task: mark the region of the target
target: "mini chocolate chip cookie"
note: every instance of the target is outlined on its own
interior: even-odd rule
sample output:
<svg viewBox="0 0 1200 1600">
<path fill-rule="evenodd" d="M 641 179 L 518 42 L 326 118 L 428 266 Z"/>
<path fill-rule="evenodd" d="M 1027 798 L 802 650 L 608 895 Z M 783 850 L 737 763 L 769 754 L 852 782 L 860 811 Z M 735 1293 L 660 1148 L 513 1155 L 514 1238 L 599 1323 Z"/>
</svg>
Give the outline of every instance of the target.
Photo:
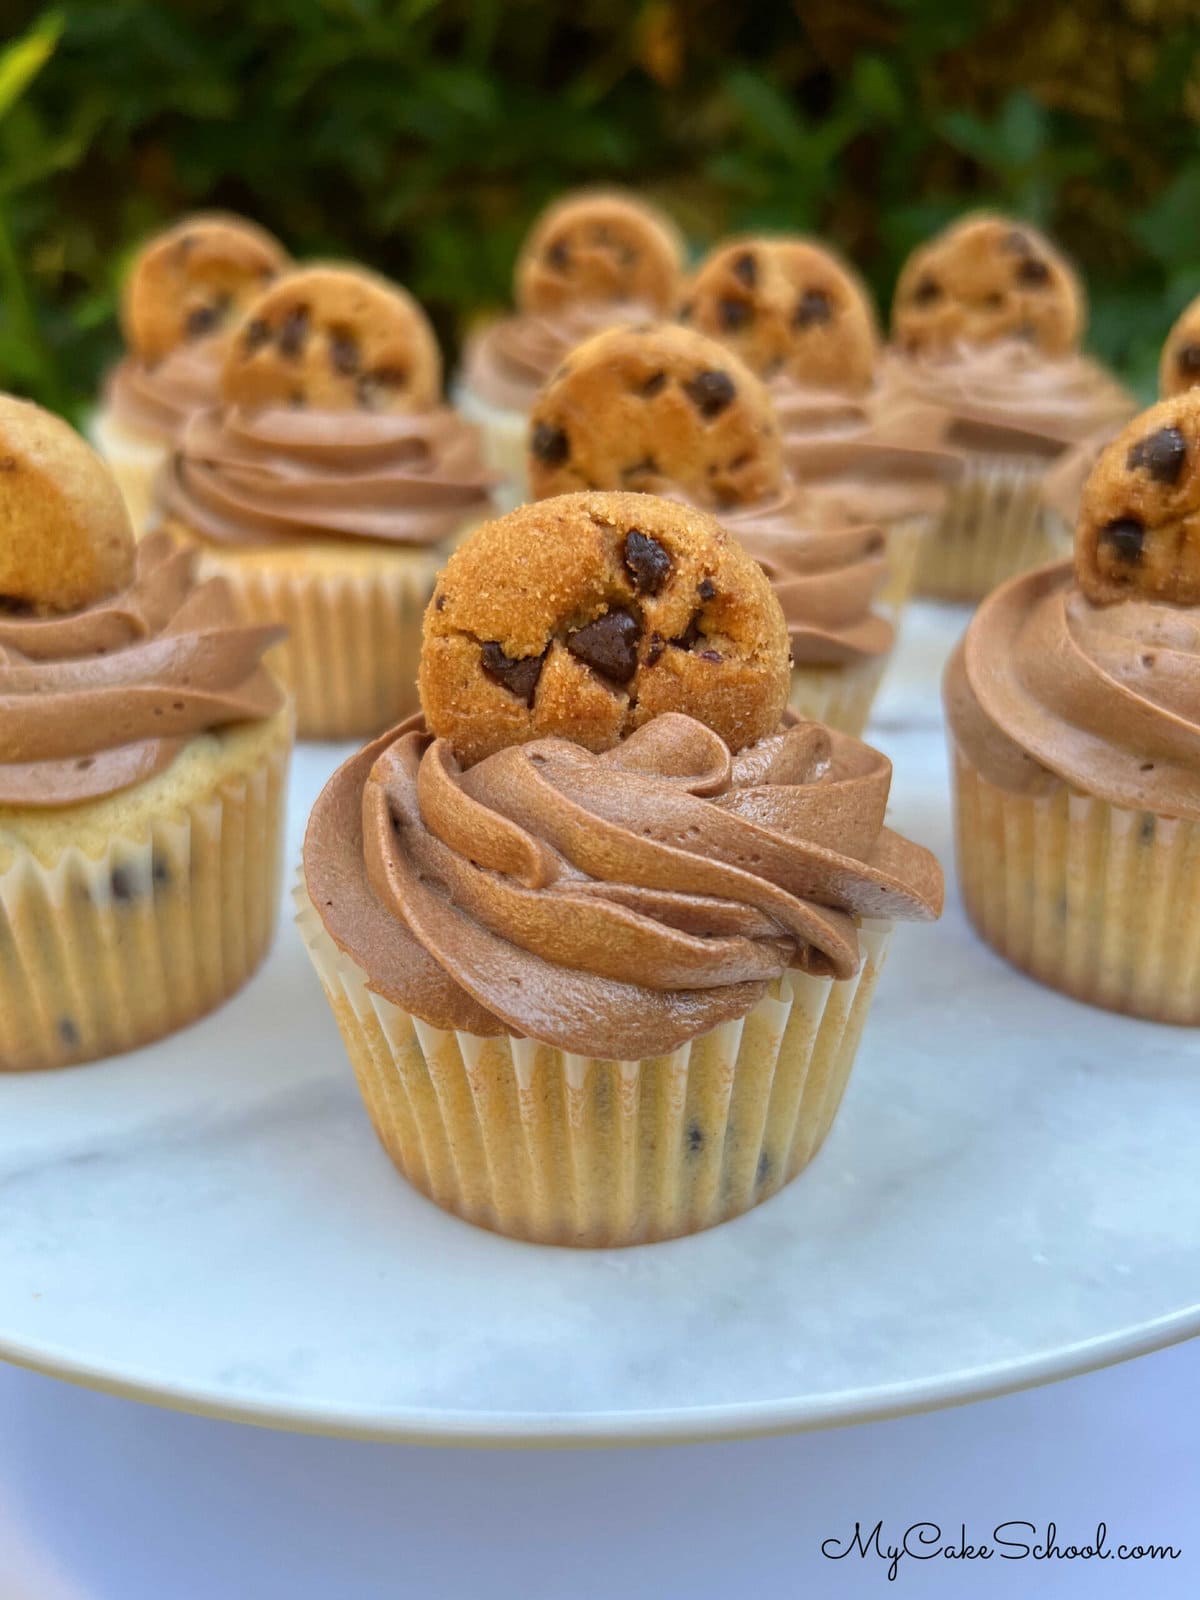
<svg viewBox="0 0 1200 1600">
<path fill-rule="evenodd" d="M 942 350 L 957 343 L 988 344 L 1007 338 L 1026 340 L 1049 356 L 1065 355 L 1077 347 L 1085 319 L 1085 300 L 1081 282 L 1063 255 L 1032 227 L 1002 217 L 985 215 L 964 218 L 912 253 L 900 274 L 893 305 L 893 329 L 899 345 L 910 353 Z"/>
<path fill-rule="evenodd" d="M 698 505 L 715 508 L 757 503 L 780 488 L 783 471 L 780 439 L 769 394 L 760 380 L 730 350 L 691 329 L 661 323 L 607 330 L 574 349 L 534 403 L 529 430 L 529 474 L 532 494 L 538 498 L 585 488 L 679 494 Z"/>
<path fill-rule="evenodd" d="M 139 253 L 125 285 L 121 316 L 123 333 L 130 349 L 149 366 L 185 343 L 228 335 L 249 303 L 288 265 L 284 248 L 263 228 L 235 216 L 213 213 L 190 216 L 150 241 Z"/>
<path fill-rule="evenodd" d="M 530 504 L 478 528 L 449 559 L 425 615 L 418 689 L 429 728 L 450 742 L 460 760 L 469 765 L 506 746 L 553 735 L 601 752 L 661 712 L 684 712 L 714 729 L 735 752 L 777 730 L 786 704 L 790 680 L 788 632 L 779 603 L 760 567 L 711 516 L 647 494 L 577 493 Z"/>
<path fill-rule="evenodd" d="M 318 264 L 286 274 L 251 306 L 228 351 L 221 386 L 225 402 L 251 410 L 274 406 L 336 411 L 419 412 L 434 408 L 441 396 L 441 359 L 435 336 L 421 308 L 405 290 L 361 268 Z"/>
<path fill-rule="evenodd" d="M 684 255 L 682 237 L 664 214 L 640 199 L 619 192 L 595 191 L 570 194 L 549 207 L 536 221 L 518 259 L 515 275 L 515 295 L 520 310 L 530 313 L 552 312 L 564 306 L 583 303 L 603 304 L 628 302 L 665 315 L 676 300 Z"/>
<path fill-rule="evenodd" d="M 1102 604 L 1132 598 L 1148 597 L 1190 605 L 1200 604 L 1200 390 L 1189 390 L 1157 403 L 1134 419 L 1101 454 L 1084 487 L 1076 528 L 1075 557 L 1079 585 L 1091 600 Z"/>
<path fill-rule="evenodd" d="M 39 615 L 79 610 L 120 590 L 133 581 L 134 537 L 125 503 L 111 474 L 93 451 L 67 423 L 30 402 L 0 394 L 0 611 L 27 610 Z"/>
<path fill-rule="evenodd" d="M 1174 323 L 1163 346 L 1159 370 L 1159 389 L 1162 396 L 1175 395 L 1200 384 L 1200 295 L 1187 306 Z"/>
<path fill-rule="evenodd" d="M 740 238 L 718 248 L 701 263 L 687 290 L 680 314 L 682 321 L 729 346 L 764 380 L 785 373 L 800 384 L 861 394 L 872 382 L 879 350 L 878 326 L 867 290 L 851 268 L 826 247 L 802 238 Z"/>
</svg>

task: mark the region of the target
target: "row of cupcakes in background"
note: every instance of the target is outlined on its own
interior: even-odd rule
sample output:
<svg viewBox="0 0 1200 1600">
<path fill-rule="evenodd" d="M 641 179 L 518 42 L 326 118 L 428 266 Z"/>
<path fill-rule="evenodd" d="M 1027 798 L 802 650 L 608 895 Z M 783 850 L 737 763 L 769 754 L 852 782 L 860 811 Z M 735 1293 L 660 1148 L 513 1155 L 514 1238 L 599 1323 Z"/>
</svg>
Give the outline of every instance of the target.
<svg viewBox="0 0 1200 1600">
<path fill-rule="evenodd" d="M 708 512 L 651 494 L 586 492 L 545 497 L 475 530 L 445 563 L 424 613 L 419 715 L 364 747 L 328 783 L 308 824 L 300 926 L 382 1142 L 399 1169 L 441 1206 L 517 1237 L 564 1243 L 633 1243 L 693 1231 L 737 1214 L 772 1194 L 814 1156 L 837 1113 L 893 921 L 937 916 L 942 877 L 930 854 L 885 827 L 891 764 L 848 734 L 790 716 L 789 622 L 762 565 Z M 19 401 L 0 402 L 5 530 L 0 556 L 0 1061 L 6 1069 L 80 1062 L 154 1039 L 220 1003 L 255 970 L 274 929 L 290 719 L 283 692 L 263 660 L 279 633 L 238 619 L 226 579 L 195 580 L 196 553 L 159 531 L 136 543 L 114 482 L 66 425 Z M 1163 1021 L 1200 1022 L 1200 925 L 1190 913 L 1200 872 L 1200 627 L 1200 390 L 1171 398 L 1136 419 L 1102 452 L 1083 493 L 1074 559 L 1013 580 L 983 603 L 947 676 L 959 856 L 966 908 L 985 940 L 1036 977 L 1083 1000 Z"/>
<path fill-rule="evenodd" d="M 412 709 L 419 612 L 444 551 L 496 504 L 561 487 L 638 488 L 679 495 L 737 523 L 777 580 L 793 630 L 795 708 L 861 732 L 915 571 L 919 591 L 977 598 L 1003 577 L 1069 548 L 1043 491 L 1047 476 L 1091 455 L 1132 404 L 1078 349 L 1084 297 L 1070 268 L 1043 238 L 994 217 L 967 220 L 915 254 L 898 283 L 892 346 L 883 346 L 869 298 L 853 272 L 823 245 L 796 239 L 737 240 L 721 246 L 686 279 L 678 234 L 641 200 L 596 192 L 558 202 L 535 225 L 515 272 L 519 311 L 470 337 L 453 408 L 442 399 L 439 354 L 428 323 L 405 292 L 355 268 L 290 268 L 281 249 L 258 229 L 225 217 L 191 218 L 148 246 L 133 267 L 124 303 L 129 353 L 115 371 L 93 429 L 143 525 L 157 517 L 199 546 L 206 569 L 227 575 L 247 616 L 287 624 L 292 642 L 281 663 L 296 692 L 302 737 L 351 737 L 380 728 Z M 644 368 L 656 357 L 713 376 L 671 451 L 635 445 L 663 421 L 681 391 L 627 397 L 599 372 L 634 358 L 595 339 L 622 325 L 643 339 Z M 748 467 L 727 442 L 755 429 L 759 436 Z M 581 417 L 574 441 L 550 413 L 565 405 Z M 662 317 L 680 315 L 691 345 Z M 720 405 L 722 379 L 737 398 Z"/>
</svg>

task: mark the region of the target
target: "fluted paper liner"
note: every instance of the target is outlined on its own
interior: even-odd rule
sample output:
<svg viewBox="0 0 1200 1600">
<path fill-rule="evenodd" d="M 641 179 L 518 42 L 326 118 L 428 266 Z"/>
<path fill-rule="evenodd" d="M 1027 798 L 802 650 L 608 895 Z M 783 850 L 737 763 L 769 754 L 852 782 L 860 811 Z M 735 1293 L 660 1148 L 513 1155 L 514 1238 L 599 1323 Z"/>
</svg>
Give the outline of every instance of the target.
<svg viewBox="0 0 1200 1600">
<path fill-rule="evenodd" d="M 316 740 L 363 739 L 394 725 L 418 709 L 417 680 L 423 613 L 446 552 L 441 549 L 402 551 L 397 561 L 390 553 L 368 569 L 344 573 L 284 569 L 203 551 L 200 564 L 201 577 L 219 575 L 230 581 L 242 616 L 252 623 L 283 623 L 289 630 L 288 639 L 269 654 L 268 663 L 295 695 L 298 738 Z"/>
<path fill-rule="evenodd" d="M 0 875 L 0 1070 L 66 1066 L 132 1049 L 172 1032 L 217 1007 L 250 977 L 271 946 L 281 889 L 283 834 L 290 726 L 278 740 L 257 745 L 254 759 L 242 770 L 228 769 L 191 803 L 154 818 L 137 836 L 114 836 L 101 856 L 91 857 L 72 845 L 48 866 L 23 849 Z"/>
<path fill-rule="evenodd" d="M 464 386 L 456 393 L 455 404 L 462 414 L 479 428 L 486 465 L 503 479 L 496 491 L 496 501 L 499 512 L 506 512 L 529 500 L 527 457 L 529 417 L 527 412 L 498 407 Z"/>
<path fill-rule="evenodd" d="M 858 662 L 838 665 L 798 664 L 792 668 L 789 707 L 802 719 L 820 722 L 857 738 L 861 736 L 868 722 L 873 703 L 890 657 L 890 653 Z"/>
<path fill-rule="evenodd" d="M 935 513 L 923 512 L 902 517 L 886 525 L 887 578 L 878 598 L 878 605 L 893 622 L 899 619 L 913 593 L 921 550 L 937 519 Z"/>
<path fill-rule="evenodd" d="M 1200 824 L 1114 806 L 1061 785 L 1036 797 L 1003 790 L 984 779 L 960 749 L 953 749 L 957 846 L 962 894 L 969 918 L 985 941 L 1007 960 L 1037 980 L 1089 1004 L 1150 1019 L 1195 1025 L 1200 1019 Z"/>
<path fill-rule="evenodd" d="M 105 462 L 117 483 L 128 510 L 135 535 L 140 539 L 156 519 L 154 488 L 157 477 L 167 456 L 167 446 L 153 439 L 130 435 L 101 410 L 92 415 L 88 427 L 89 438 Z"/>
<path fill-rule="evenodd" d="M 921 546 L 914 585 L 918 594 L 951 601 L 978 601 L 1011 577 L 1071 554 L 1060 524 L 1047 515 L 1042 499 L 1042 484 L 1050 463 L 1044 457 L 1020 458 L 980 455 L 966 459 L 961 476 L 948 486 L 945 508 Z"/>
<path fill-rule="evenodd" d="M 837 1114 L 886 949 L 891 924 L 871 921 L 862 928 L 864 960 L 858 976 L 841 982 L 788 972 L 743 1019 L 717 1027 L 667 1056 L 631 1062 L 584 1058 L 526 1039 L 441 1032 L 369 990 L 364 972 L 337 948 L 301 887 L 297 892 L 298 924 L 339 1026 L 376 1132 L 399 1172 L 436 1204 L 479 1226 L 532 1242 L 581 1246 L 633 1245 L 693 1233 L 743 1213 L 779 1190 L 814 1157 Z"/>
</svg>

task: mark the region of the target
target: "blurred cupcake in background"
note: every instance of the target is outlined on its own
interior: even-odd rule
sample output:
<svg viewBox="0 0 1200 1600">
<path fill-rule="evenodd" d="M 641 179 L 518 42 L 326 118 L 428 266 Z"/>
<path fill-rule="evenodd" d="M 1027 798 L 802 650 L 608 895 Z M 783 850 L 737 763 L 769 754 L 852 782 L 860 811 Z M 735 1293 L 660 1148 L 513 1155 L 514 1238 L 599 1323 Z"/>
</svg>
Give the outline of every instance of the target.
<svg viewBox="0 0 1200 1600">
<path fill-rule="evenodd" d="M 478 422 L 483 430 L 487 460 L 503 477 L 502 496 L 506 504 L 517 504 L 526 497 L 525 454 L 526 421 L 535 396 L 571 348 L 602 328 L 667 316 L 677 303 L 684 262 L 684 240 L 668 217 L 645 200 L 618 190 L 574 191 L 555 202 L 536 220 L 521 250 L 514 273 L 516 313 L 487 324 L 467 340 L 457 399 L 465 415 Z"/>
<path fill-rule="evenodd" d="M 144 245 L 134 260 L 123 290 L 121 324 L 127 352 L 109 375 L 90 427 L 92 440 L 109 465 L 123 493 L 137 534 L 144 532 L 152 510 L 152 483 L 188 416 L 217 400 L 220 372 L 229 339 L 247 305 L 288 265 L 284 249 L 267 231 L 242 218 L 219 212 L 188 216 Z"/>
<path fill-rule="evenodd" d="M 885 380 L 913 399 L 936 406 L 950 415 L 945 441 L 962 453 L 962 472 L 951 487 L 942 516 L 920 550 L 917 591 L 943 599 L 976 601 L 1005 579 L 1068 553 L 1064 532 L 1045 504 L 1047 476 L 1071 449 L 1120 424 L 1135 410 L 1133 399 L 1102 367 L 1079 351 L 1086 318 L 1085 292 L 1072 266 L 1048 240 L 1029 226 L 996 215 L 974 215 L 959 221 L 911 254 L 900 275 L 893 304 L 893 347 Z"/>
<path fill-rule="evenodd" d="M 819 510 L 839 522 L 873 523 L 887 533 L 888 581 L 880 600 L 900 608 L 911 590 L 919 541 L 939 516 L 959 456 L 942 442 L 948 416 L 935 406 L 918 402 L 882 382 L 882 343 L 869 292 L 851 267 L 826 246 L 800 237 L 744 237 L 721 243 L 700 265 L 686 289 L 679 319 L 730 347 L 768 384 L 780 427 L 785 463 Z"/>
<path fill-rule="evenodd" d="M 861 732 L 895 641 L 895 626 L 874 604 L 887 579 L 886 537 L 879 525 L 827 518 L 786 472 L 779 433 L 767 388 L 732 351 L 694 330 L 670 322 L 607 330 L 572 351 L 535 403 L 529 426 L 529 476 L 532 495 L 536 500 L 578 489 L 631 490 L 666 496 L 712 512 L 766 570 L 781 603 L 792 642 L 791 706 L 799 714 L 855 734 Z"/>
<path fill-rule="evenodd" d="M 454 540 L 489 512 L 491 476 L 484 467 L 477 430 L 442 401 L 439 348 L 424 313 L 404 290 L 356 267 L 320 265 L 286 274 L 250 307 L 225 356 L 219 405 L 190 419 L 158 487 L 167 529 L 199 547 L 202 571 L 226 578 L 246 618 L 287 626 L 280 670 L 295 691 L 300 737 L 334 739 L 374 733 L 414 710 L 421 615 L 437 572 Z"/>
<path fill-rule="evenodd" d="M 110 472 L 67 424 L 30 404 L 0 396 L 0 455 L 4 462 L 0 603 L 0 1071 L 68 1065 L 134 1048 L 181 1027 L 222 1003 L 251 975 L 269 948 L 277 917 L 292 718 L 283 689 L 262 663 L 279 630 L 241 622 L 225 584 L 194 579 L 194 556 L 157 532 L 136 544 L 126 508 Z"/>
</svg>

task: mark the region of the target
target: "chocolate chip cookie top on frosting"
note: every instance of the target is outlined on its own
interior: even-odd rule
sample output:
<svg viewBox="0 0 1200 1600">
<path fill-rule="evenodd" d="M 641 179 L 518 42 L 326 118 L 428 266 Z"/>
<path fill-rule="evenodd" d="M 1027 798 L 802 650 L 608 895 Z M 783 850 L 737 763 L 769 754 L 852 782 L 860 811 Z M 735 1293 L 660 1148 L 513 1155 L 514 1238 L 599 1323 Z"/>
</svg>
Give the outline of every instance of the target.
<svg viewBox="0 0 1200 1600">
<path fill-rule="evenodd" d="M 530 504 L 479 528 L 451 555 L 426 612 L 419 680 L 421 703 L 429 727 L 469 765 L 505 746 L 554 734 L 596 751 L 605 750 L 663 711 L 684 711 L 713 727 L 734 751 L 777 728 L 789 694 L 789 637 L 779 605 L 762 570 L 718 523 L 701 512 L 650 495 L 579 493 Z"/>
<path fill-rule="evenodd" d="M 689 283 L 680 312 L 680 319 L 731 348 L 764 380 L 783 378 L 804 386 L 860 394 L 871 385 L 879 355 L 880 335 L 869 296 L 858 275 L 830 249 L 812 240 L 784 237 L 745 237 L 721 245 L 703 261 Z"/>
<path fill-rule="evenodd" d="M 1039 792 L 1059 781 L 1119 806 L 1200 821 L 1200 391 L 1189 391 L 1145 411 L 1104 451 L 1086 486 L 1076 533 L 1075 561 L 1016 578 L 989 597 L 979 609 L 947 674 L 947 703 L 952 729 L 983 774 L 1002 787 Z"/>
<path fill-rule="evenodd" d="M 186 529 L 215 544 L 267 547 L 317 538 L 371 541 L 414 546 L 442 542 L 488 508 L 492 480 L 484 465 L 477 430 L 440 400 L 440 355 L 425 315 L 406 292 L 356 268 L 326 266 L 287 274 L 251 307 L 228 352 L 222 379 L 222 404 L 190 419 L 158 488 L 163 510 Z"/>
</svg>

